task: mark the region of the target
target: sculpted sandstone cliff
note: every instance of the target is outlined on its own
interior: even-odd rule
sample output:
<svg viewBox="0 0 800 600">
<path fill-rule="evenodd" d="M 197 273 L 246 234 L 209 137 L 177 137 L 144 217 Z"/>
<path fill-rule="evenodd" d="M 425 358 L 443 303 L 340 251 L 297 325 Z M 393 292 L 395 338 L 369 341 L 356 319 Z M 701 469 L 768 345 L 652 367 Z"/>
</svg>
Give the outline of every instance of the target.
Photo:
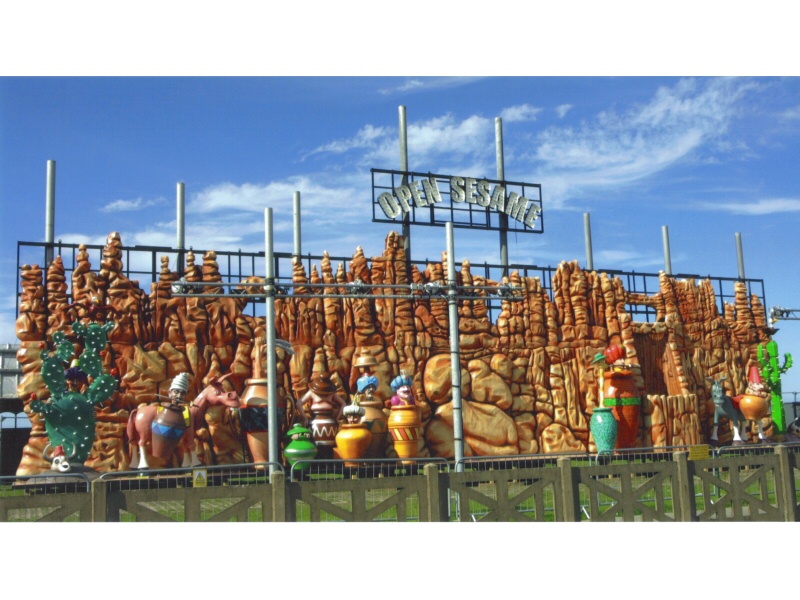
<svg viewBox="0 0 800 600">
<path fill-rule="evenodd" d="M 710 281 L 678 280 L 661 273 L 659 290 L 650 295 L 628 293 L 619 278 L 580 269 L 577 262 L 561 263 L 552 277 L 552 298 L 537 277 L 523 278 L 515 271 L 502 281 L 490 281 L 473 274 L 468 260 L 457 269 L 459 285 L 478 286 L 471 298 L 459 302 L 463 420 L 467 455 L 499 455 L 596 451 L 588 423 L 598 399 L 598 374 L 592 358 L 613 343 L 625 348 L 641 397 L 643 418 L 636 445 L 661 446 L 701 443 L 709 437 L 713 416 L 708 378 L 726 374 L 732 395 L 745 392 L 749 367 L 757 364 L 756 347 L 770 338 L 764 307 L 757 296 L 748 297 L 744 283 L 736 284 L 734 305 L 726 304 L 722 315 Z M 174 298 L 171 286 L 183 275 L 188 282 L 222 282 L 215 251 L 204 254 L 201 267 L 192 251 L 187 251 L 185 273 L 172 272 L 164 257 L 159 278 L 148 294 L 124 275 L 122 243 L 118 232 L 108 236 L 99 271 L 94 273 L 84 246 L 78 254 L 69 289 L 61 257 L 49 265 L 46 289 L 40 265 L 24 265 L 17 333 L 21 346 L 17 357 L 24 372 L 18 391 L 23 400 L 48 397 L 40 375 L 41 355 L 57 330 L 72 336 L 71 323 L 115 320 L 109 351 L 103 358 L 107 371 L 118 373 L 118 391 L 98 412 L 97 436 L 87 465 L 102 471 L 127 469 L 128 459 L 123 429 L 130 409 L 165 395 L 171 381 L 180 371 L 191 374 L 190 398 L 213 378 L 232 372 L 224 385 L 242 394 L 245 380 L 252 376 L 253 340 L 265 336 L 264 320 L 247 314 L 247 297 Z M 312 372 L 327 371 L 343 399 L 353 397 L 360 372 L 353 359 L 367 355 L 377 359 L 378 399 L 391 398 L 390 381 L 402 371 L 413 377 L 413 393 L 420 406 L 424 433 L 419 456 L 454 456 L 448 300 L 417 293 L 410 299 L 391 297 L 406 290 L 391 285 L 444 284 L 448 258 L 409 271 L 400 234 L 388 235 L 383 254 L 368 260 L 358 247 L 347 269 L 341 264 L 334 268 L 327 254 L 307 273 L 301 260 L 292 264 L 292 281 L 299 286 L 275 300 L 277 337 L 290 342 L 296 354 L 278 351 L 278 384 L 289 408 L 307 392 Z M 234 413 L 222 410 L 206 414 L 207 428 L 198 432 L 198 453 L 206 462 L 233 463 L 247 460 L 241 427 Z M 48 440 L 43 426 L 33 414 L 33 430 L 17 473 L 30 474 L 49 468 L 41 453 Z M 496 319 L 491 321 L 487 286 L 517 289 L 516 299 L 494 299 Z M 649 306 L 658 314 L 655 323 L 636 322 L 632 314 L 637 306 Z M 254 276 L 240 286 L 242 291 L 255 292 L 264 281 Z M 351 293 L 355 289 L 366 293 L 358 297 L 333 298 L 330 293 Z M 211 284 L 203 292 L 220 295 L 226 288 Z"/>
</svg>

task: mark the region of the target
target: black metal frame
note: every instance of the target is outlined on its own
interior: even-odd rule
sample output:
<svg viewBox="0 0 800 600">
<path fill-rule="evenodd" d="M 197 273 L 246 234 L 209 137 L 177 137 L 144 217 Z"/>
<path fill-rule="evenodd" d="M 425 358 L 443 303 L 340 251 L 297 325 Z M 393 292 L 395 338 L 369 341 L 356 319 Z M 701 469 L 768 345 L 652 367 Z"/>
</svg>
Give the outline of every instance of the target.
<svg viewBox="0 0 800 600">
<path fill-rule="evenodd" d="M 170 269 L 183 275 L 183 269 L 176 269 L 177 262 L 183 265 L 186 252 L 190 250 L 196 255 L 196 263 L 199 267 L 207 250 L 183 249 L 154 246 L 123 246 L 123 274 L 130 279 L 139 279 L 141 288 L 147 292 L 151 283 L 159 281 L 161 256 L 168 256 L 172 262 Z M 51 244 L 40 242 L 17 242 L 17 299 L 16 316 L 19 316 L 20 276 L 22 264 L 45 264 L 48 248 L 54 256 L 61 256 L 68 279 L 75 266 L 79 245 L 59 242 Z M 237 283 L 250 276 L 265 276 L 264 252 L 226 251 L 215 250 L 223 283 Z M 479 276 L 491 281 L 502 281 L 504 273 L 518 272 L 521 277 L 538 277 L 543 288 L 552 300 L 552 279 L 558 268 L 519 264 L 503 265 L 485 263 L 470 265 L 472 276 Z M 749 295 L 756 294 L 766 308 L 764 281 L 760 279 L 744 279 L 678 273 L 673 276 L 677 279 L 708 279 L 714 282 L 720 313 L 724 314 L 725 302 L 732 303 L 735 298 L 734 284 L 742 280 L 747 286 Z M 648 295 L 660 291 L 659 273 L 595 269 L 614 277 L 621 277 L 627 292 Z M 279 287 L 282 281 L 290 283 L 293 271 L 292 254 L 275 252 L 275 282 Z M 645 322 L 655 322 L 657 312 L 650 306 L 635 304 L 627 306 L 631 315 Z M 94 269 L 100 267 L 103 247 L 99 245 L 85 245 Z M 493 322 L 500 310 L 501 298 L 487 296 L 486 300 Z M 301 257 L 307 274 L 311 273 L 312 265 L 322 261 L 323 256 L 307 254 Z M 264 316 L 263 305 L 252 301 L 247 305 L 253 316 Z M 352 257 L 329 256 L 331 263 L 342 263 L 346 272 Z M 431 261 L 425 259 L 410 261 L 423 272 Z M 46 287 L 47 271 L 44 267 L 44 283 Z M 141 264 L 149 264 L 149 270 L 142 269 Z M 41 260 L 34 257 L 40 252 Z M 138 258 L 143 253 L 145 258 Z"/>
</svg>

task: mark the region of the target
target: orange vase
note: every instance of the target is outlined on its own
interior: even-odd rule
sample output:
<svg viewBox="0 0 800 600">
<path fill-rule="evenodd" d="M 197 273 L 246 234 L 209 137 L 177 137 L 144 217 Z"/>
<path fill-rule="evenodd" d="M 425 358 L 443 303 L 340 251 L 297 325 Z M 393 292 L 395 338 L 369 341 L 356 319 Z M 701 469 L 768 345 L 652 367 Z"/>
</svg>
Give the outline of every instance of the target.
<svg viewBox="0 0 800 600">
<path fill-rule="evenodd" d="M 738 397 L 739 405 L 739 409 L 745 418 L 752 421 L 757 421 L 767 416 L 769 409 L 766 398 L 757 395 L 749 394 L 745 394 Z"/>
<path fill-rule="evenodd" d="M 364 457 L 372 442 L 373 436 L 365 424 L 359 423 L 352 424 L 346 423 L 341 425 L 338 433 L 335 438 L 336 446 L 339 454 L 344 461 L 358 459 Z M 356 467 L 358 463 L 351 463 L 345 462 L 345 466 L 350 467 Z"/>
<path fill-rule="evenodd" d="M 411 458 L 416 456 L 418 452 L 419 440 L 421 433 L 421 421 L 418 409 L 415 405 L 400 405 L 392 408 L 391 413 L 388 419 L 388 428 L 394 443 L 394 448 L 400 458 Z"/>
<path fill-rule="evenodd" d="M 612 412 L 619 424 L 616 448 L 627 448 L 634 447 L 638 438 L 640 426 L 641 398 L 633 378 L 633 371 L 626 369 L 612 370 L 604 372 L 604 394 L 603 406 L 612 408 Z"/>
</svg>

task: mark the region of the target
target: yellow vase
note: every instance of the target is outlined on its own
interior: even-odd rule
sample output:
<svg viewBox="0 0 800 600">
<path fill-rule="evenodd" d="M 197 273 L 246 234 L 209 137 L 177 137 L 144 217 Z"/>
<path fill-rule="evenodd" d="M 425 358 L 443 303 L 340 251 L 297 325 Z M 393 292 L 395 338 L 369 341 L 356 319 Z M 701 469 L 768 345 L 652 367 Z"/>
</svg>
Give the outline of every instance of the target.
<svg viewBox="0 0 800 600">
<path fill-rule="evenodd" d="M 417 456 L 421 431 L 421 421 L 418 408 L 414 405 L 400 405 L 392 408 L 391 413 L 388 419 L 388 427 L 394 443 L 394 447 L 397 454 L 400 458 L 411 458 Z"/>
<path fill-rule="evenodd" d="M 335 438 L 336 446 L 340 457 L 346 461 L 358 459 L 363 457 L 369 448 L 373 438 L 372 434 L 366 426 L 360 422 L 355 424 L 342 424 Z M 350 467 L 356 467 L 357 463 L 351 463 L 345 462 L 345 466 Z"/>
</svg>

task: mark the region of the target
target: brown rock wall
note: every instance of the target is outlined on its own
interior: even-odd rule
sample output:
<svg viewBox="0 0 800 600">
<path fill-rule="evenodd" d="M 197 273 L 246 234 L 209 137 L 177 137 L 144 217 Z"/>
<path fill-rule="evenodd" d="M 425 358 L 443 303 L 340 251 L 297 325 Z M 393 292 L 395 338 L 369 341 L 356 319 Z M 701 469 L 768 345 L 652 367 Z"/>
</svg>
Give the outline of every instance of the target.
<svg viewBox="0 0 800 600">
<path fill-rule="evenodd" d="M 748 297 L 743 284 L 738 284 L 734 302 L 720 315 L 711 282 L 680 281 L 661 273 L 659 291 L 651 295 L 628 293 L 619 278 L 582 270 L 576 261 L 561 263 L 552 278 L 552 300 L 538 278 L 523 278 L 515 271 L 501 282 L 521 290 L 518 300 L 502 299 L 495 324 L 489 319 L 488 294 L 480 290 L 459 304 L 465 454 L 499 455 L 546 452 L 595 451 L 588 424 L 593 408 L 599 404 L 598 373 L 591 360 L 611 343 L 624 346 L 644 398 L 641 444 L 661 446 L 703 442 L 710 431 L 712 414 L 707 377 L 726 374 L 731 394 L 745 391 L 747 367 L 755 361 L 755 346 L 768 339 L 766 312 L 757 297 Z M 290 403 L 305 394 L 312 371 L 328 370 L 343 397 L 352 395 L 361 372 L 354 364 L 355 357 L 367 354 L 377 359 L 378 397 L 386 400 L 394 395 L 388 383 L 403 370 L 414 378 L 413 390 L 422 410 L 424 433 L 420 455 L 453 457 L 451 368 L 448 301 L 416 292 L 414 300 L 393 298 L 409 283 L 445 285 L 447 260 L 408 272 L 401 235 L 389 234 L 383 254 L 368 260 L 359 246 L 347 272 L 341 264 L 335 270 L 327 254 L 308 272 L 300 259 L 293 261 L 294 291 L 275 300 L 277 336 L 293 344 L 294 356 L 279 352 L 279 384 Z M 163 258 L 160 278 L 148 296 L 124 275 L 120 234 L 109 235 L 98 274 L 93 274 L 84 248 L 72 277 L 72 301 L 92 299 L 114 309 L 115 328 L 106 362 L 119 370 L 120 389 L 103 414 L 91 463 L 101 470 L 117 470 L 127 459 L 121 424 L 131 408 L 165 394 L 171 380 L 179 372 L 191 373 L 191 395 L 199 391 L 210 376 L 232 372 L 227 384 L 242 394 L 245 380 L 252 375 L 253 338 L 265 332 L 264 320 L 246 315 L 247 298 L 174 298 L 171 285 L 180 278 Z M 24 372 L 19 391 L 22 399 L 47 392 L 39 376 L 41 344 L 66 325 L 56 314 L 68 314 L 67 323 L 105 315 L 63 310 L 70 300 L 59 258 L 48 270 L 48 289 L 44 288 L 40 266 L 23 266 L 18 338 L 23 342 L 18 355 Z M 224 411 L 212 411 L 197 447 L 203 456 L 215 455 L 218 462 L 236 462 L 244 458 L 237 420 Z M 214 251 L 206 253 L 199 267 L 191 250 L 186 255 L 186 281 L 222 282 Z M 41 457 L 41 428 L 37 423 L 20 472 L 47 468 Z M 635 323 L 628 308 L 634 305 L 651 306 L 657 313 L 656 323 Z M 458 272 L 460 285 L 499 285 L 474 275 L 467 260 Z M 261 278 L 250 278 L 241 289 L 260 293 Z M 351 293 L 355 289 L 368 291 L 364 297 L 334 298 L 333 292 Z M 208 286 L 205 293 L 220 294 L 223 286 Z"/>
</svg>

